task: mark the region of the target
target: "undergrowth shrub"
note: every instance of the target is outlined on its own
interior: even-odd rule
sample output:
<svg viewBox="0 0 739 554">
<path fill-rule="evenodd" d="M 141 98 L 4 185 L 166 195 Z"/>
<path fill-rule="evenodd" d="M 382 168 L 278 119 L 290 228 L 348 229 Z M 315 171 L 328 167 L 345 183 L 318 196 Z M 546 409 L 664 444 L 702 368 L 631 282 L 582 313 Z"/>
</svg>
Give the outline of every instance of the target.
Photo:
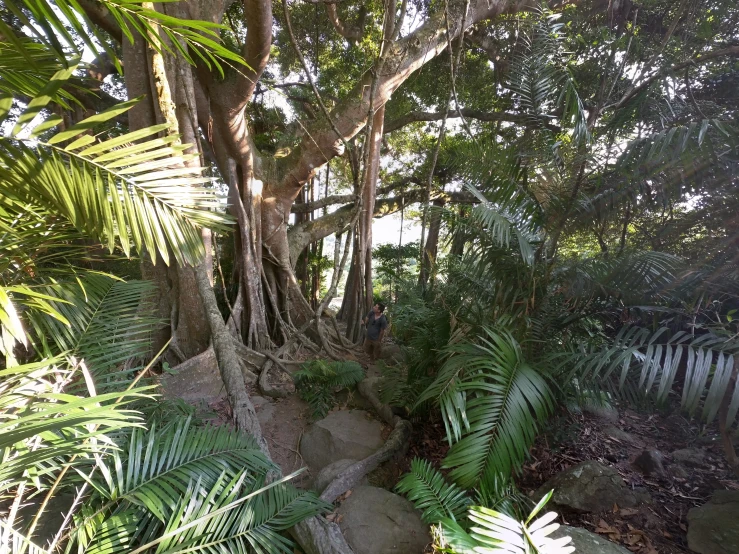
<svg viewBox="0 0 739 554">
<path fill-rule="evenodd" d="M 297 391 L 300 397 L 310 405 L 314 419 L 323 419 L 336 404 L 335 393 L 342 389 L 354 386 L 364 378 L 364 371 L 359 363 L 350 361 L 329 361 L 317 359 L 303 364 L 302 369 L 295 373 L 294 378 Z"/>
</svg>

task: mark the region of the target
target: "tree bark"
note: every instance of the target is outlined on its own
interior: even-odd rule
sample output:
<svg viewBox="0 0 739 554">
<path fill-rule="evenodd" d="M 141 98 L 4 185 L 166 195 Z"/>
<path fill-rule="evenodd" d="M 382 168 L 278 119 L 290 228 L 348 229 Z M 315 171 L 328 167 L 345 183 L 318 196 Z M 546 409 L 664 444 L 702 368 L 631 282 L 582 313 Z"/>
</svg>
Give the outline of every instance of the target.
<svg viewBox="0 0 739 554">
<path fill-rule="evenodd" d="M 433 208 L 430 215 L 428 233 L 423 250 L 424 255 L 421 264 L 419 276 L 419 283 L 426 285 L 430 276 L 438 254 L 438 244 L 441 225 L 441 211 L 444 206 L 444 202 L 443 198 L 438 198 L 433 201 Z"/>
</svg>

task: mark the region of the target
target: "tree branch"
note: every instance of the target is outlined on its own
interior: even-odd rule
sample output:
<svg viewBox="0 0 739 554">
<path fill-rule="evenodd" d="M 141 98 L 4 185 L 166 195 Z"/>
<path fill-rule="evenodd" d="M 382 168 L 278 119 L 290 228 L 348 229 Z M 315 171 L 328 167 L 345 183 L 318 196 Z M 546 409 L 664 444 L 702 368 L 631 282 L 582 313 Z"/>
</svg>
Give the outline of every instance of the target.
<svg viewBox="0 0 739 554">
<path fill-rule="evenodd" d="M 325 6 L 328 17 L 332 25 L 337 32 L 351 43 L 355 43 L 363 38 L 367 13 L 367 9 L 363 6 L 360 7 L 359 15 L 356 23 L 351 25 L 346 25 L 340 20 L 336 3 L 326 3 Z"/>
<path fill-rule="evenodd" d="M 291 154 L 281 160 L 282 177 L 280 187 L 294 189 L 301 186 L 326 162 L 342 152 L 343 142 L 356 136 L 366 125 L 370 97 L 374 96 L 374 107 L 378 108 L 385 103 L 410 75 L 447 48 L 447 37 L 443 13 L 433 13 L 426 22 L 409 35 L 388 45 L 389 49 L 384 71 L 377 76 L 375 94 L 371 95 L 373 84 L 373 74 L 369 71 L 347 96 L 345 101 L 336 106 L 331 115 L 335 125 L 327 126 L 325 122 L 320 122 L 308 129 L 299 147 L 293 150 Z M 474 0 L 470 6 L 465 26 L 469 27 L 483 20 L 492 18 L 505 13 L 514 13 L 531 7 L 525 0 Z M 462 30 L 462 13 L 449 19 L 449 34 L 451 39 L 458 37 Z"/>
<path fill-rule="evenodd" d="M 669 74 L 677 72 L 691 66 L 698 65 L 717 58 L 728 56 L 739 57 L 739 45 L 736 45 L 722 49 L 695 56 L 689 60 L 667 68 L 663 68 L 637 86 L 633 87 L 617 102 L 604 107 L 602 111 L 609 109 L 619 109 L 657 80 Z"/>
<path fill-rule="evenodd" d="M 486 112 L 465 108 L 459 110 L 449 110 L 445 113 L 447 118 L 462 117 L 488 122 L 506 121 L 522 125 L 531 125 L 533 121 L 530 116 L 500 112 Z M 426 122 L 442 120 L 445 114 L 443 111 L 436 112 L 412 111 L 402 116 L 387 122 L 385 126 L 385 133 L 392 132 L 412 123 L 419 122 Z M 560 129 L 558 126 L 545 122 L 540 122 L 544 127 L 558 133 Z"/>
</svg>

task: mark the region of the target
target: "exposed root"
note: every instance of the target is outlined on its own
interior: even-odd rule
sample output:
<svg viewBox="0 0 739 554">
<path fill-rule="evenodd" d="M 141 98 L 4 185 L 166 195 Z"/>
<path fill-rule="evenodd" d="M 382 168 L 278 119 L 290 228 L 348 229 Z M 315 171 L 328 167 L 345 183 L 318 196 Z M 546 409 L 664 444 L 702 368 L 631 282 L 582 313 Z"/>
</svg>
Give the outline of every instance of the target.
<svg viewBox="0 0 739 554">
<path fill-rule="evenodd" d="M 382 463 L 392 458 L 406 448 L 411 435 L 412 427 L 410 422 L 395 415 L 389 406 L 382 403 L 372 389 L 370 380 L 364 379 L 358 386 L 359 392 L 369 401 L 380 416 L 388 423 L 395 427 L 383 446 L 374 453 L 366 458 L 349 466 L 338 475 L 323 491 L 320 498 L 325 501 L 332 502 L 337 498 L 360 482 L 363 477 Z"/>
<path fill-rule="evenodd" d="M 282 398 L 287 396 L 295 391 L 295 387 L 292 381 L 292 377 L 283 364 L 282 361 L 270 353 L 264 352 L 267 359 L 263 367 L 259 377 L 259 387 L 263 395 L 274 398 Z M 283 385 L 277 386 L 273 386 L 269 381 L 269 373 L 272 365 L 278 367 L 288 378 Z"/>
</svg>

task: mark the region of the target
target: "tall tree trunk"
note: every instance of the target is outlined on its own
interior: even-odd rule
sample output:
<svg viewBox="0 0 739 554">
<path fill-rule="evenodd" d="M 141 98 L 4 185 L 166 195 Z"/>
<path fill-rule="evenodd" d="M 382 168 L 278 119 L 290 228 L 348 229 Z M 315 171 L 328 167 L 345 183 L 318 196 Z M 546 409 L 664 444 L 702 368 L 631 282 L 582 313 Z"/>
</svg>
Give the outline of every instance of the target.
<svg viewBox="0 0 739 554">
<path fill-rule="evenodd" d="M 466 243 L 468 237 L 463 228 L 459 228 L 454 235 L 450 249 L 450 255 L 459 258 L 463 256 Z M 462 220 L 468 218 L 470 212 L 470 208 L 464 205 L 460 205 L 459 210 L 459 219 Z"/>
<path fill-rule="evenodd" d="M 364 181 L 361 187 L 355 187 L 355 193 L 362 192 L 361 210 L 356 226 L 350 269 L 347 280 L 340 316 L 347 324 L 346 337 L 355 342 L 362 340 L 362 331 L 361 320 L 373 304 L 372 276 L 372 225 L 380 160 L 380 151 L 385 111 L 383 106 L 373 115 L 373 124 L 369 139 L 367 161 L 363 177 Z"/>
<path fill-rule="evenodd" d="M 438 243 L 441 225 L 441 210 L 444 205 L 444 200 L 440 198 L 433 200 L 433 209 L 430 211 L 428 233 L 424 247 L 419 277 L 419 283 L 425 286 L 427 284 L 438 255 Z"/>
<path fill-rule="evenodd" d="M 365 235 L 364 248 L 364 269 L 365 309 L 369 310 L 373 303 L 372 256 L 373 241 L 372 230 L 373 219 L 380 165 L 385 109 L 384 103 L 376 112 L 373 118 L 369 158 L 370 164 L 367 172 L 364 190 L 362 221 Z"/>
</svg>

